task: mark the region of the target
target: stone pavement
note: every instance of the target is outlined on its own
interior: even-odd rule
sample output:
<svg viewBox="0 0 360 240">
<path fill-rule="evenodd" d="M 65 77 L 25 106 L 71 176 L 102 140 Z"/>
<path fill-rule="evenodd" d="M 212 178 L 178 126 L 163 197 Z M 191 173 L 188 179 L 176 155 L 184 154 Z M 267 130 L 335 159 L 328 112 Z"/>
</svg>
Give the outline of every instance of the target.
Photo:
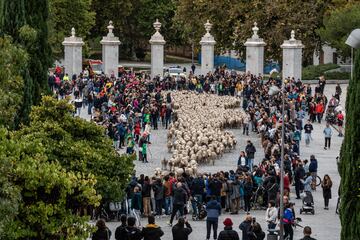
<svg viewBox="0 0 360 240">
<path fill-rule="evenodd" d="M 296 199 L 292 188 L 291 201 L 295 203 L 296 215 L 302 218 L 301 226 L 311 226 L 313 230 L 313 237 L 319 240 L 336 240 L 340 239 L 340 223 L 339 216 L 335 214 L 335 210 L 338 194 L 338 187 L 340 183 L 340 177 L 337 170 L 336 157 L 338 156 L 343 138 L 338 137 L 334 129 L 331 141 L 331 149 L 324 151 L 324 138 L 322 132 L 325 126 L 324 120 L 321 124 L 314 123 L 313 140 L 308 148 L 305 146 L 304 139 L 301 143 L 301 153 L 300 157 L 303 159 L 309 159 L 311 154 L 314 154 L 318 161 L 318 174 L 322 179 L 325 174 L 329 174 L 333 181 L 332 198 L 329 204 L 330 210 L 324 210 L 324 206 L 321 187 L 313 193 L 315 204 L 315 215 L 300 215 L 301 201 Z M 257 149 L 255 156 L 255 163 L 263 158 L 263 151 L 259 144 L 259 137 L 255 134 L 251 134 L 249 137 L 243 136 L 240 129 L 233 130 L 238 142 L 236 149 L 229 153 L 224 154 L 222 158 L 216 161 L 214 166 L 200 166 L 198 171 L 205 172 L 212 172 L 234 169 L 236 165 L 239 152 L 244 149 L 248 139 L 251 139 Z M 135 160 L 135 167 L 137 174 L 142 173 L 152 175 L 156 167 L 161 167 L 160 161 L 165 157 L 168 159 L 170 155 L 167 151 L 166 144 L 166 130 L 152 130 L 151 139 L 152 145 L 149 147 L 151 154 L 149 154 L 150 163 L 145 164 Z M 206 239 L 206 225 L 205 221 L 189 221 L 193 228 L 193 232 L 188 239 L 193 240 Z M 240 211 L 239 215 L 233 215 L 225 214 L 221 215 L 219 222 L 219 230 L 223 229 L 222 221 L 228 216 L 234 221 L 234 229 L 240 232 L 238 227 L 245 217 L 245 213 Z M 167 226 L 168 217 L 156 219 L 157 223 L 161 226 L 165 233 L 162 239 L 172 239 L 171 228 Z M 265 211 L 259 210 L 254 210 L 251 213 L 261 225 L 264 231 L 266 231 L 266 224 L 264 220 Z M 325 90 L 326 94 L 329 99 L 335 91 L 335 85 L 326 85 Z M 345 108 L 345 101 L 347 85 L 342 85 L 343 92 L 341 98 L 341 105 Z M 300 239 L 302 236 L 302 229 L 298 227 L 294 231 L 294 239 Z M 108 222 L 107 225 L 114 234 L 116 227 L 120 224 L 117 222 Z M 142 224 L 146 226 L 147 220 L 142 218 Z M 115 239 L 113 235 L 111 239 Z M 81 116 L 87 118 L 87 116 Z"/>
</svg>

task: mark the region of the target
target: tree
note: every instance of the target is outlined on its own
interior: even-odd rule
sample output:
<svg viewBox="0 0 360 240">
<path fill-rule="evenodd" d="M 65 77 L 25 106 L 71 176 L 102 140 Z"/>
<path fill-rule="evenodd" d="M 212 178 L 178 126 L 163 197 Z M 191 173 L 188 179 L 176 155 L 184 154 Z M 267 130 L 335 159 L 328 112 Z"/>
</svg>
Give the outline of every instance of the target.
<svg viewBox="0 0 360 240">
<path fill-rule="evenodd" d="M 49 0 L 49 18 L 48 22 L 49 28 L 49 42 L 52 48 L 52 50 L 55 56 L 62 57 L 63 51 L 62 41 L 63 41 L 65 37 L 70 36 L 71 28 L 74 27 L 76 31 L 76 35 L 83 37 L 85 41 L 87 37 L 90 33 L 90 29 L 94 26 L 95 22 L 95 13 L 91 7 L 92 0 Z"/>
<path fill-rule="evenodd" d="M 58 162 L 63 167 L 69 171 L 79 172 L 86 176 L 89 174 L 94 175 L 97 182 L 96 186 L 97 193 L 101 195 L 104 201 L 120 201 L 128 180 L 133 170 L 132 158 L 125 155 L 121 156 L 113 149 L 110 139 L 104 137 L 104 129 L 93 123 L 72 116 L 73 106 L 67 103 L 67 100 L 58 101 L 50 97 L 44 97 L 40 106 L 33 107 L 30 117 L 31 119 L 30 126 L 22 129 L 15 134 L 16 139 L 23 139 L 30 142 L 37 140 L 46 148 L 45 152 L 49 162 Z"/>
<path fill-rule="evenodd" d="M 332 11 L 324 17 L 324 27 L 318 30 L 318 32 L 321 37 L 322 41 L 326 42 L 332 47 L 336 49 L 343 57 L 350 57 L 350 49 L 345 43 L 346 39 L 353 29 L 359 28 L 360 24 L 360 3 L 350 3 L 343 7 L 337 8 Z"/>
<path fill-rule="evenodd" d="M 10 207 L 3 214 L 7 212 L 6 217 L 7 221 L 2 220 L 3 226 L 0 236 L 5 239 L 83 239 L 87 237 L 91 230 L 87 217 L 82 217 L 76 212 L 89 205 L 98 205 L 100 197 L 93 188 L 96 182 L 93 175 L 87 175 L 68 171 L 57 162 L 51 162 L 47 159 L 45 147 L 41 145 L 40 139 L 34 139 L 31 142 L 20 138 L 13 138 L 12 134 L 3 129 L 0 129 L 0 155 L 8 165 L 3 162 L 0 163 L 2 173 L 0 181 L 7 183 L 6 190 L 11 191 L 7 193 L 7 200 L 15 205 Z M 7 203 L 3 201 L 0 206 Z"/>
<path fill-rule="evenodd" d="M 21 48 L 12 44 L 11 40 L 8 36 L 4 38 L 0 38 L 0 87 L 0 125 L 11 129 L 15 127 L 15 122 L 19 115 L 21 111 L 21 107 L 23 100 L 24 89 L 23 74 L 26 70 L 28 58 L 26 52 Z"/>
<path fill-rule="evenodd" d="M 255 0 L 251 1 L 245 0 L 206 1 L 198 0 L 184 0 L 179 2 L 176 13 L 176 21 L 180 24 L 184 26 L 187 38 L 191 38 L 191 33 L 195 32 L 195 37 L 197 45 L 204 32 L 203 25 L 208 18 L 213 25 L 212 33 L 217 41 L 217 48 L 218 52 L 232 48 L 240 51 L 242 58 L 245 58 L 244 49 L 244 44 L 247 39 L 251 37 L 253 24 L 257 22 L 260 29 L 259 34 L 267 42 L 266 49 L 267 59 L 281 60 L 281 50 L 280 46 L 285 39 L 289 39 L 291 30 L 295 29 L 297 39 L 301 39 L 306 47 L 304 50 L 304 59 L 310 61 L 313 51 L 321 40 L 314 30 L 322 25 L 322 18 L 325 11 L 331 4 L 331 0 L 315 0 L 307 1 L 285 0 L 274 1 L 270 0 Z"/>
<path fill-rule="evenodd" d="M 340 208 L 341 232 L 341 240 L 352 239 L 357 239 L 360 235 L 360 214 L 359 216 L 360 208 L 359 194 L 360 186 L 359 182 L 360 150 L 360 128 L 358 119 L 360 118 L 360 50 L 356 50 L 355 60 L 354 61 L 355 65 L 353 79 L 350 81 L 347 94 L 346 105 L 346 122 L 345 137 L 341 149 L 340 157 L 339 172 L 341 177 L 340 192 L 341 201 Z"/>
<path fill-rule="evenodd" d="M 28 116 L 32 104 L 37 104 L 40 102 L 41 94 L 48 92 L 47 75 L 48 67 L 51 66 L 51 50 L 48 42 L 47 21 L 48 7 L 47 0 L 14 0 L 1 0 L 0 3 L 0 23 L 1 35 L 10 35 L 13 39 L 15 44 L 22 45 L 26 51 L 29 57 L 27 68 L 27 70 L 23 71 L 22 77 L 24 81 L 24 96 L 19 117 L 16 121 L 17 126 L 20 122 L 24 123 L 28 123 Z"/>
</svg>

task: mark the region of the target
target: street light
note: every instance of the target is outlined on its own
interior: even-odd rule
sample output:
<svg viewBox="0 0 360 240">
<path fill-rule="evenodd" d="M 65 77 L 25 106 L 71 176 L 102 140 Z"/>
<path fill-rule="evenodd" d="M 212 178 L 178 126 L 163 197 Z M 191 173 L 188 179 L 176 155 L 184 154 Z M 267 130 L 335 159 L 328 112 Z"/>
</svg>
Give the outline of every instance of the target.
<svg viewBox="0 0 360 240">
<path fill-rule="evenodd" d="M 271 96 L 273 96 L 281 92 L 282 104 L 282 119 L 281 140 L 281 153 L 280 174 L 280 231 L 279 236 L 280 234 L 280 240 L 284 240 L 284 227 L 282 219 L 284 214 L 284 204 L 283 200 L 284 194 L 284 142 L 285 136 L 284 138 L 285 132 L 285 92 L 284 94 L 285 84 L 283 79 L 281 89 L 274 85 L 270 87 L 268 94 Z"/>
<path fill-rule="evenodd" d="M 351 47 L 351 80 L 353 77 L 353 51 L 354 47 L 356 49 L 360 48 L 360 29 L 356 29 L 352 31 L 345 42 L 345 44 L 346 44 Z"/>
</svg>

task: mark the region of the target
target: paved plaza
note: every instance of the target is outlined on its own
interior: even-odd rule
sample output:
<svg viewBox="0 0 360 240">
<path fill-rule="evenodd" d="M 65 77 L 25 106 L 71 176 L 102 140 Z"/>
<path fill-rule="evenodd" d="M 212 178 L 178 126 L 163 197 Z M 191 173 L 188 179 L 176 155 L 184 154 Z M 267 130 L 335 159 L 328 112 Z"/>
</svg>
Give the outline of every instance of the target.
<svg viewBox="0 0 360 240">
<path fill-rule="evenodd" d="M 332 196 L 329 205 L 330 210 L 324 210 L 324 205 L 321 186 L 313 193 L 315 204 L 315 215 L 300 215 L 299 210 L 301 206 L 301 200 L 295 199 L 294 189 L 292 186 L 291 201 L 295 202 L 296 216 L 302 218 L 301 226 L 310 225 L 313 230 L 313 237 L 319 240 L 336 240 L 340 239 L 340 222 L 339 217 L 335 212 L 338 194 L 337 193 L 340 181 L 340 177 L 337 168 L 336 158 L 339 154 L 340 149 L 343 138 L 338 137 L 337 133 L 334 129 L 331 145 L 331 149 L 324 150 L 324 141 L 323 130 L 325 126 L 325 120 L 320 124 L 314 123 L 313 139 L 309 147 L 306 147 L 304 140 L 301 141 L 300 154 L 301 159 L 309 159 L 311 154 L 314 154 L 318 161 L 318 175 L 322 178 L 325 174 L 329 174 L 333 181 Z M 255 157 L 255 163 L 262 159 L 264 155 L 260 142 L 260 137 L 252 132 L 249 137 L 242 135 L 241 129 L 232 129 L 238 141 L 236 149 L 226 154 L 220 159 L 216 160 L 214 166 L 199 166 L 199 172 L 209 172 L 213 173 L 222 170 L 227 171 L 236 168 L 237 159 L 240 151 L 245 149 L 246 141 L 249 139 L 253 142 L 257 150 Z M 160 129 L 152 132 L 149 158 L 150 162 L 146 164 L 135 160 L 135 167 L 137 175 L 142 173 L 146 175 L 152 176 L 156 167 L 161 167 L 160 161 L 164 158 L 170 158 L 166 145 L 166 129 Z M 193 221 L 189 221 L 193 228 L 193 232 L 188 239 L 205 239 L 206 233 L 206 225 L 205 221 Z M 245 214 L 243 211 L 236 215 L 222 214 L 219 221 L 219 231 L 223 228 L 222 222 L 224 218 L 229 217 L 233 220 L 235 229 L 240 233 L 238 226 L 245 219 Z M 171 228 L 165 224 L 169 221 L 169 217 L 164 217 L 156 220 L 166 234 L 161 239 L 172 239 Z M 264 220 L 265 211 L 259 210 L 253 210 L 251 213 L 261 225 L 264 231 L 266 231 L 266 224 Z M 331 95 L 335 92 L 335 86 L 330 84 L 325 87 L 326 96 L 330 99 Z M 347 85 L 342 85 L 343 92 L 341 96 L 341 105 L 345 108 L 345 101 Z M 294 239 L 300 239 L 302 236 L 302 229 L 298 227 L 294 231 Z M 110 228 L 114 236 L 115 229 L 119 224 L 118 222 L 108 222 L 107 225 Z M 147 224 L 147 219 L 143 218 L 142 222 L 143 226 Z M 113 235 L 111 239 L 115 239 Z"/>
</svg>

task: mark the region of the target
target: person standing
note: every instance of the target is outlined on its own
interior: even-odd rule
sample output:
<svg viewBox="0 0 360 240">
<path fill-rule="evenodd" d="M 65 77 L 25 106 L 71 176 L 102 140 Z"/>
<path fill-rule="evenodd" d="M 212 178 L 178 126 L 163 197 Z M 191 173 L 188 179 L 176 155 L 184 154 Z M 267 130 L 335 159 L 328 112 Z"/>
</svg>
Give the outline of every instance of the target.
<svg viewBox="0 0 360 240">
<path fill-rule="evenodd" d="M 331 139 L 332 134 L 332 130 L 328 122 L 326 125 L 326 126 L 323 131 L 325 139 L 325 144 L 324 148 L 325 150 L 330 149 Z"/>
<path fill-rule="evenodd" d="M 316 181 L 318 168 L 318 164 L 317 160 L 314 155 L 311 155 L 310 158 L 309 171 L 311 174 L 313 182 L 312 182 L 314 190 L 316 187 Z"/>
<path fill-rule="evenodd" d="M 187 194 L 183 187 L 181 182 L 178 182 L 175 189 L 173 189 L 173 207 L 171 216 L 169 224 L 171 227 L 174 218 L 177 212 L 179 211 L 181 217 L 182 216 L 184 215 L 184 207 L 187 200 Z"/>
<path fill-rule="evenodd" d="M 316 104 L 315 110 L 317 117 L 318 123 L 322 123 L 321 122 L 323 116 L 324 110 L 324 105 L 322 101 L 320 101 L 320 102 Z"/>
<path fill-rule="evenodd" d="M 123 215 L 120 216 L 120 220 L 121 224 L 120 226 L 116 228 L 115 235 L 115 239 L 118 240 L 128 240 L 125 237 L 126 229 L 125 231 L 127 224 L 127 216 L 123 214 Z"/>
<path fill-rule="evenodd" d="M 162 205 L 164 198 L 164 187 L 162 183 L 161 179 L 157 179 L 155 183 L 154 185 L 153 183 L 153 188 L 155 200 L 155 206 L 156 211 L 155 211 L 157 216 L 160 217 L 161 217 L 162 213 Z"/>
<path fill-rule="evenodd" d="M 150 200 L 151 196 L 151 185 L 150 180 L 148 176 L 145 176 L 144 181 L 143 187 L 142 188 L 143 206 L 143 213 L 145 217 L 146 217 L 150 216 L 151 212 Z"/>
<path fill-rule="evenodd" d="M 135 188 L 134 186 L 134 193 L 131 200 L 131 207 L 132 213 L 136 220 L 138 224 L 138 226 L 141 226 L 140 217 L 140 211 L 142 207 L 142 198 L 141 194 L 140 189 L 137 185 Z"/>
<path fill-rule="evenodd" d="M 299 240 L 317 240 L 311 237 L 312 231 L 311 227 L 307 226 L 305 226 L 303 230 L 304 237 L 301 239 Z"/>
<path fill-rule="evenodd" d="M 237 232 L 234 230 L 232 228 L 233 223 L 231 219 L 230 218 L 226 218 L 223 222 L 224 226 L 224 230 L 223 230 L 220 232 L 218 237 L 217 240 L 239 240 L 239 236 Z"/>
<path fill-rule="evenodd" d="M 337 122 L 339 129 L 338 127 L 339 135 L 337 136 L 342 137 L 343 137 L 343 128 L 344 116 L 342 112 L 343 111 L 339 111 L 339 112 L 336 117 L 337 118 Z"/>
<path fill-rule="evenodd" d="M 250 203 L 253 191 L 253 184 L 251 176 L 246 176 L 244 184 L 244 197 L 245 207 L 244 209 L 246 213 L 249 213 L 251 208 Z"/>
<path fill-rule="evenodd" d="M 252 170 L 254 162 L 254 158 L 256 150 L 255 146 L 253 144 L 250 140 L 247 141 L 247 145 L 245 149 L 245 150 L 247 157 L 248 164 L 247 164 L 249 168 L 250 172 L 252 172 Z"/>
<path fill-rule="evenodd" d="M 165 235 L 164 234 L 164 233 L 161 228 L 161 227 L 156 224 L 155 223 L 155 217 L 152 215 L 151 214 L 148 218 L 148 225 L 145 226 L 142 230 L 142 235 L 144 239 L 145 240 L 161 240 L 161 236 Z"/>
<path fill-rule="evenodd" d="M 291 207 L 290 203 L 287 203 L 286 206 L 284 213 L 284 215 L 282 219 L 284 228 L 284 239 L 286 239 L 286 237 L 289 237 L 289 240 L 293 240 L 293 230 L 292 226 L 294 222 L 294 216 L 293 211 L 291 208 Z"/>
<path fill-rule="evenodd" d="M 187 220 L 186 220 L 182 217 L 181 216 L 178 220 L 178 222 L 172 229 L 173 240 L 188 240 L 188 236 L 191 234 L 192 230 L 191 226 L 188 222 Z"/>
<path fill-rule="evenodd" d="M 248 237 L 252 227 L 252 223 L 253 219 L 251 215 L 247 215 L 245 218 L 245 219 L 239 226 L 239 228 L 242 232 L 242 240 L 249 240 L 249 237 Z"/>
<path fill-rule="evenodd" d="M 111 235 L 111 231 L 109 229 L 106 225 L 104 220 L 103 219 L 99 219 L 96 224 L 97 230 L 92 236 L 92 240 L 110 240 Z"/>
<path fill-rule="evenodd" d="M 308 120 L 304 127 L 305 135 L 305 140 L 306 146 L 309 146 L 311 138 L 312 138 L 311 136 L 312 130 L 313 132 L 313 127 L 310 121 L 311 120 Z"/>
<path fill-rule="evenodd" d="M 328 174 L 326 174 L 323 179 L 321 186 L 323 190 L 323 196 L 325 205 L 324 209 L 327 210 L 329 210 L 328 204 L 329 206 L 329 199 L 331 199 L 331 195 L 332 182 Z"/>
<path fill-rule="evenodd" d="M 305 171 L 301 162 L 299 162 L 295 170 L 295 185 L 296 195 L 296 199 L 300 199 L 300 193 L 303 189 L 302 179 L 303 179 L 305 175 Z"/>
<path fill-rule="evenodd" d="M 216 240 L 217 238 L 218 219 L 220 214 L 221 214 L 221 206 L 219 202 L 217 201 L 215 196 L 211 196 L 211 200 L 207 203 L 206 207 L 207 215 L 206 226 L 207 230 L 207 234 L 206 239 L 208 240 L 210 239 L 211 227 L 213 228 L 213 238 Z"/>
<path fill-rule="evenodd" d="M 125 238 L 123 239 L 130 240 L 141 240 L 143 237 L 141 231 L 135 226 L 136 222 L 136 219 L 133 217 L 128 217 L 127 222 L 127 227 L 125 229 Z"/>
<path fill-rule="evenodd" d="M 269 201 L 268 203 L 268 207 L 266 211 L 265 218 L 265 219 L 268 224 L 268 229 L 275 229 L 276 225 L 276 221 L 278 212 L 278 210 L 275 206 L 275 202 L 273 201 Z"/>
</svg>

